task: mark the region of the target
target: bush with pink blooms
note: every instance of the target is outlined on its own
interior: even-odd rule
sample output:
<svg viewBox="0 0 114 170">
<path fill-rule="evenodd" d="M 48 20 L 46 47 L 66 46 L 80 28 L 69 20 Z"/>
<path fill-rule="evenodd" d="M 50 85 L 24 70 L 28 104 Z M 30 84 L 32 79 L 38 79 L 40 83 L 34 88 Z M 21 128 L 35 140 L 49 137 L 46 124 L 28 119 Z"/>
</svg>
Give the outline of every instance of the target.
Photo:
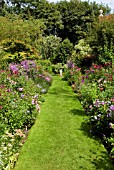
<svg viewBox="0 0 114 170">
<path fill-rule="evenodd" d="M 103 65 L 101 65 L 93 64 L 90 68 L 85 70 L 84 74 L 81 73 L 81 69 L 76 66 L 73 67 L 68 70 L 67 74 L 67 78 L 73 89 L 78 95 L 78 97 L 88 117 L 85 122 L 89 125 L 90 133 L 94 136 L 96 136 L 100 138 L 104 146 L 107 150 L 112 160 L 114 160 L 114 79 L 113 74 L 114 76 L 114 70 L 112 67 L 112 63 L 107 63 Z"/>
</svg>

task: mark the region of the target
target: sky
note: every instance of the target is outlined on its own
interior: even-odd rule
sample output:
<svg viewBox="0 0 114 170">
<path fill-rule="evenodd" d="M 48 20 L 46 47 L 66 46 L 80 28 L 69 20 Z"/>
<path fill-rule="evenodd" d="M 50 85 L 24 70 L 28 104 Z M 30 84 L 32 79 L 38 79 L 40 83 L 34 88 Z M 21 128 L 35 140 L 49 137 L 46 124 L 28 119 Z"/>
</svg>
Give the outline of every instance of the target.
<svg viewBox="0 0 114 170">
<path fill-rule="evenodd" d="M 94 2 L 95 1 L 97 3 L 101 3 L 105 5 L 108 4 L 108 5 L 113 11 L 114 7 L 114 0 L 89 0 L 90 2 Z M 80 0 L 83 1 L 89 1 L 87 0 Z"/>
<path fill-rule="evenodd" d="M 101 3 L 105 5 L 108 4 L 108 5 L 111 9 L 112 12 L 114 12 L 114 0 L 89 0 L 90 2 L 94 2 L 95 1 L 97 3 L 101 4 Z M 61 1 L 59 0 L 49 0 L 47 1 L 54 2 Z M 83 1 L 89 1 L 87 0 L 80 0 Z"/>
</svg>

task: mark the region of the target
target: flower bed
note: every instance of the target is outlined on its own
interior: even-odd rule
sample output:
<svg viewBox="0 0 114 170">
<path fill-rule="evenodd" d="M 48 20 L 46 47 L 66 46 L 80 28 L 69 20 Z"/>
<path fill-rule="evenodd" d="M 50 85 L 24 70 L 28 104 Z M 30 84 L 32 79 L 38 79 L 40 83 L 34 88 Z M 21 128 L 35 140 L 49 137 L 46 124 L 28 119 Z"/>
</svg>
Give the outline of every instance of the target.
<svg viewBox="0 0 114 170">
<path fill-rule="evenodd" d="M 69 82 L 72 86 L 74 90 L 74 91 L 78 93 L 79 99 L 85 111 L 88 116 L 88 119 L 86 120 L 90 127 L 90 132 L 95 136 L 99 137 L 107 150 L 112 160 L 114 159 L 114 82 L 113 77 L 114 71 L 112 68 L 112 63 L 108 63 L 103 66 L 95 64 L 94 64 L 87 70 L 85 70 L 85 74 L 81 74 L 81 68 L 75 67 L 74 67 L 69 70 L 68 69 L 67 77 Z"/>
<path fill-rule="evenodd" d="M 9 69 L 8 67 L 7 70 L 0 70 L 0 139 L 1 137 L 0 144 L 0 169 L 5 169 L 3 168 L 9 169 L 13 168 L 14 165 L 19 153 L 20 147 L 22 146 L 26 139 L 29 130 L 34 123 L 38 113 L 40 112 L 40 108 L 41 104 L 43 101 L 42 95 L 41 94 L 48 91 L 49 86 L 50 86 L 52 81 L 52 77 L 47 73 L 42 70 L 42 68 L 39 68 L 34 61 L 26 60 L 19 64 L 15 64 L 15 63 L 9 65 Z"/>
</svg>

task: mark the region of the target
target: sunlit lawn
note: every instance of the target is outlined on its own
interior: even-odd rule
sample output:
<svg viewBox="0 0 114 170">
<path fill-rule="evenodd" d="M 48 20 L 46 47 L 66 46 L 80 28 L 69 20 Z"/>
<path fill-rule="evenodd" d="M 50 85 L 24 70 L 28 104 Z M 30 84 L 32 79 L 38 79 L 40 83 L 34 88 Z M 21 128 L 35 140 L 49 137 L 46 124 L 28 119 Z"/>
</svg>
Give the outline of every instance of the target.
<svg viewBox="0 0 114 170">
<path fill-rule="evenodd" d="M 111 164 L 110 160 L 105 150 L 101 144 L 95 139 L 88 136 L 86 132 L 86 128 L 82 128 L 85 116 L 81 106 L 76 96 L 72 91 L 65 81 L 58 77 L 54 77 L 53 84 L 49 91 L 45 96 L 45 101 L 42 107 L 40 115 L 39 114 L 35 124 L 32 128 L 30 132 L 27 140 L 23 147 L 17 164 L 14 170 L 83 170 L 113 170 L 114 168 Z"/>
</svg>

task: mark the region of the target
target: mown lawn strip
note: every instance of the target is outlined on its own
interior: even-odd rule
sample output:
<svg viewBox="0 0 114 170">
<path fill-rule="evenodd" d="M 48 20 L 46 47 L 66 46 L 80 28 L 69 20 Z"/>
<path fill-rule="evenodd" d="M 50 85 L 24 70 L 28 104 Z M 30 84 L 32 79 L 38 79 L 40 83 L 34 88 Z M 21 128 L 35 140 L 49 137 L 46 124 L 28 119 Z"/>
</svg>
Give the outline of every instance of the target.
<svg viewBox="0 0 114 170">
<path fill-rule="evenodd" d="M 96 140 L 92 138 L 85 134 L 85 131 L 83 127 L 84 118 L 86 117 L 82 108 L 75 94 L 73 93 L 71 88 L 66 84 L 68 83 L 64 81 L 59 77 L 54 77 L 53 83 L 49 91 L 45 96 L 45 101 L 41 109 L 41 113 L 38 116 L 35 125 L 31 129 L 29 134 L 27 140 L 23 146 L 20 154 L 19 159 L 16 165 L 15 170 L 83 170 L 106 170 L 108 169 L 113 170 L 114 168 L 103 146 Z"/>
</svg>

